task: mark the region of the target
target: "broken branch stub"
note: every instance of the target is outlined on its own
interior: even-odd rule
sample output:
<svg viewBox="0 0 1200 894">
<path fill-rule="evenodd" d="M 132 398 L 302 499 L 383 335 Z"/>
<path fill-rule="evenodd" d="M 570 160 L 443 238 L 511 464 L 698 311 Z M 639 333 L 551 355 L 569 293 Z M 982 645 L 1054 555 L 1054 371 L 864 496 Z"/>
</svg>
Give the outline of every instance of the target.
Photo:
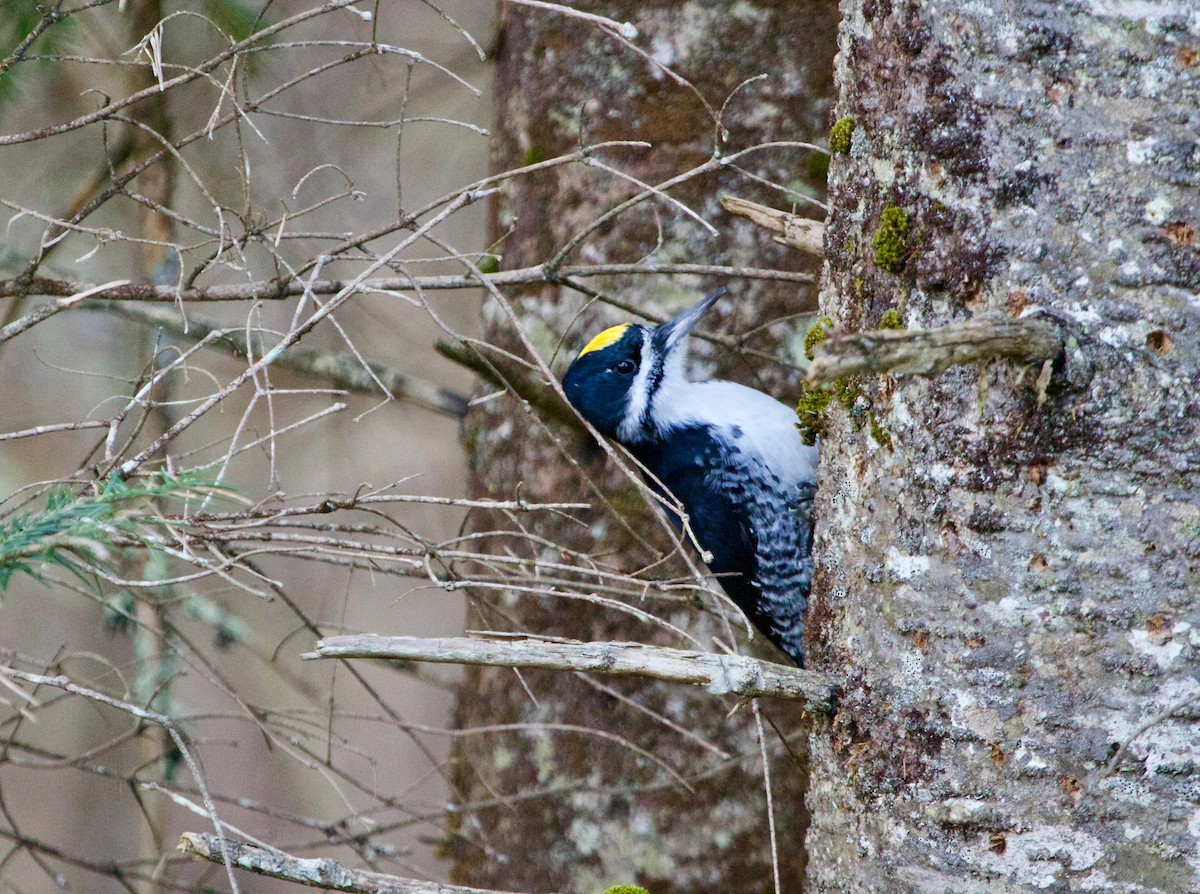
<svg viewBox="0 0 1200 894">
<path fill-rule="evenodd" d="M 953 366 L 976 363 L 1002 357 L 1022 364 L 1050 360 L 1063 350 L 1063 338 L 1057 326 L 1042 319 L 997 317 L 988 316 L 933 329 L 877 330 L 860 333 L 833 333 L 814 347 L 814 357 L 806 377 L 811 384 L 827 384 L 847 376 L 870 374 L 909 374 L 933 376 Z"/>
<path fill-rule="evenodd" d="M 720 196 L 720 202 L 724 210 L 735 215 L 745 217 L 761 227 L 783 234 L 774 240 L 818 257 L 823 257 L 824 224 L 820 221 L 813 220 L 734 196 Z"/>
</svg>

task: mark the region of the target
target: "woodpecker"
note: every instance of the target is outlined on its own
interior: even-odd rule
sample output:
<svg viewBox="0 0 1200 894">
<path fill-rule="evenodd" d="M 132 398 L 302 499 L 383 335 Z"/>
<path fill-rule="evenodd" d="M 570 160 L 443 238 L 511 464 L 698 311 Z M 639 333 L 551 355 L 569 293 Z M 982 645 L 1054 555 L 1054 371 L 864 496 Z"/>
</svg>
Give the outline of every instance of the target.
<svg viewBox="0 0 1200 894">
<path fill-rule="evenodd" d="M 812 575 L 812 503 L 815 492 L 816 447 L 804 445 L 792 409 L 760 391 L 725 380 L 689 381 L 685 372 L 686 336 L 725 291 L 722 287 L 659 327 L 626 323 L 604 330 L 586 344 L 564 374 L 563 387 L 570 402 L 599 432 L 625 446 L 653 477 L 646 482 L 661 493 L 659 482 L 683 505 L 698 544 L 713 557 L 708 565 L 725 591 L 763 634 L 802 667 L 803 622 Z"/>
</svg>

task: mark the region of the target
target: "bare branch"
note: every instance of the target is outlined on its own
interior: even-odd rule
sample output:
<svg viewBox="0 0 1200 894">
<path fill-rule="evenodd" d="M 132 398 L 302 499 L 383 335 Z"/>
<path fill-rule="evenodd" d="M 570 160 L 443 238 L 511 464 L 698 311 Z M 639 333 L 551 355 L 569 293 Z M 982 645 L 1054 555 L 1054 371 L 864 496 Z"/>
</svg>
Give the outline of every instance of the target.
<svg viewBox="0 0 1200 894">
<path fill-rule="evenodd" d="M 877 373 L 935 375 L 953 366 L 975 363 L 1001 357 L 1024 363 L 1050 360 L 1062 350 L 1063 340 L 1057 327 L 1041 319 L 996 317 L 987 316 L 934 329 L 882 330 L 849 334 L 834 333 L 814 347 L 814 358 L 809 367 L 808 382 L 816 384 L 827 384 L 845 376 Z"/>
<path fill-rule="evenodd" d="M 180 289 L 170 285 L 127 283 L 104 285 L 40 277 L 27 280 L 19 278 L 0 280 L 0 298 L 20 296 L 72 296 L 85 292 L 89 298 L 100 300 L 131 300 L 166 303 L 259 300 L 278 300 L 305 294 L 337 294 L 357 282 L 352 280 L 304 280 L 290 278 L 285 282 L 270 280 L 238 284 Z M 759 268 L 698 264 L 662 264 L 644 263 L 564 266 L 553 271 L 545 264 L 484 275 L 489 282 L 500 287 L 544 283 L 558 283 L 566 279 L 632 275 L 692 275 L 802 283 L 813 283 L 814 277 L 810 274 Z M 361 280 L 354 287 L 363 292 L 386 292 L 422 290 L 458 290 L 480 288 L 479 278 L 472 274 L 455 275 L 408 276 Z"/>
<path fill-rule="evenodd" d="M 746 656 L 698 652 L 631 643 L 548 640 L 526 637 L 513 639 L 389 637 L 374 635 L 350 635 L 326 638 L 317 642 L 317 651 L 301 656 L 306 659 L 327 658 L 378 658 L 506 667 L 533 668 L 642 677 L 701 686 L 716 695 L 733 694 L 748 698 L 768 697 L 802 701 L 808 710 L 829 714 L 835 711 L 837 681 L 823 673 L 786 666 Z"/>
<path fill-rule="evenodd" d="M 234 867 L 265 876 L 321 889 L 362 894 L 500 894 L 498 892 L 393 876 L 381 873 L 348 868 L 333 860 L 325 858 L 300 858 L 275 850 L 269 850 L 249 843 L 222 838 L 209 833 L 189 833 L 182 834 L 177 849 L 193 857 L 219 864 L 228 858 Z"/>
<path fill-rule="evenodd" d="M 355 392 L 379 395 L 381 383 L 391 398 L 405 401 L 454 418 L 461 418 L 467 411 L 467 398 L 434 383 L 381 364 L 369 363 L 365 365 L 349 352 L 315 350 L 292 347 L 275 359 L 274 366 L 318 377 L 334 386 Z M 209 347 L 223 348 L 229 353 L 245 358 L 251 354 L 245 328 L 225 328 L 190 314 L 185 318 L 174 309 L 125 303 L 96 303 L 85 305 L 85 309 L 106 311 L 144 324 L 163 328 L 177 338 L 199 341 L 215 332 L 217 338 L 209 341 Z"/>
</svg>

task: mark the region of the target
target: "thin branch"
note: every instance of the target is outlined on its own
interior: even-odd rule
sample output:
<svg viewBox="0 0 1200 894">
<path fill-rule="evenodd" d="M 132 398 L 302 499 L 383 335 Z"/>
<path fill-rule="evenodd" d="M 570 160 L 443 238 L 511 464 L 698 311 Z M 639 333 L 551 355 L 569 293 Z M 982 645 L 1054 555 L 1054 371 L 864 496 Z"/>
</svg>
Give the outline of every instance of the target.
<svg viewBox="0 0 1200 894">
<path fill-rule="evenodd" d="M 12 145 L 40 140 L 56 135 L 72 131 L 111 117 L 115 112 L 158 94 L 200 78 L 217 68 L 224 62 L 274 34 L 312 18 L 352 5 L 357 0 L 328 0 L 325 5 L 307 10 L 273 24 L 205 60 L 200 66 L 174 78 L 151 86 L 109 103 L 97 110 L 60 124 L 48 126 L 36 131 L 0 135 L 0 146 Z"/>
<path fill-rule="evenodd" d="M 448 341 L 438 341 L 434 347 L 441 356 L 474 372 L 488 383 L 502 388 L 510 387 L 515 396 L 524 401 L 542 418 L 578 430 L 582 428 L 576 417 L 539 376 L 523 370 L 515 363 L 498 356 L 489 355 L 486 359 L 466 345 L 455 344 Z"/>
<path fill-rule="evenodd" d="M 50 317 L 79 303 L 98 293 L 104 292 L 111 288 L 119 288 L 129 284 L 129 280 L 120 280 L 112 283 L 88 286 L 66 293 L 68 296 L 50 304 L 39 307 L 22 317 L 0 328 L 0 343 L 7 341 Z"/>
<path fill-rule="evenodd" d="M 422 290 L 458 290 L 480 288 L 479 278 L 474 273 L 445 275 L 392 277 L 361 280 L 268 280 L 237 284 L 179 289 L 174 286 L 124 282 L 102 286 L 69 280 L 39 277 L 30 279 L 16 278 L 0 280 L 0 298 L 19 296 L 73 296 L 84 291 L 95 300 L 160 302 L 164 303 L 256 300 L 279 300 L 306 294 L 322 295 L 339 293 L 352 284 L 362 292 L 392 292 Z M 566 279 L 630 275 L 693 275 L 720 278 L 767 280 L 808 284 L 815 280 L 812 274 L 758 268 L 700 264 L 662 264 L 644 263 L 564 266 L 553 271 L 545 264 L 484 275 L 489 282 L 499 287 L 560 282 Z"/>
<path fill-rule="evenodd" d="M 406 401 L 453 418 L 463 418 L 469 402 L 466 397 L 429 381 L 378 363 L 363 364 L 350 352 L 314 350 L 291 347 L 275 360 L 274 367 L 309 374 L 346 391 L 379 395 L 381 383 L 390 398 Z M 141 323 L 166 329 L 174 337 L 197 342 L 214 333 L 218 336 L 207 345 L 245 359 L 251 354 L 245 328 L 226 328 L 189 314 L 185 319 L 176 309 L 120 303 L 92 302 L 83 309 L 107 312 Z"/>
<path fill-rule="evenodd" d="M 389 637 L 368 634 L 331 637 L 318 641 L 317 651 L 301 656 L 306 659 L 327 658 L 370 658 L 540 669 L 634 676 L 702 686 L 715 695 L 733 694 L 745 697 L 770 697 L 802 701 L 809 711 L 831 714 L 835 709 L 837 685 L 832 677 L 819 672 L 790 667 L 745 656 L 689 651 L 631 643 L 516 638 L 512 639 Z"/>
<path fill-rule="evenodd" d="M 970 364 L 1001 357 L 1024 363 L 1050 360 L 1062 352 L 1063 338 L 1057 327 L 1046 321 L 1027 317 L 1018 319 L 987 316 L 934 329 L 882 330 L 849 334 L 835 332 L 814 347 L 814 356 L 807 375 L 809 383 L 826 384 L 846 376 L 883 373 L 933 376 L 952 366 Z"/>
<path fill-rule="evenodd" d="M 352 869 L 328 858 L 299 858 L 274 849 L 269 850 L 244 842 L 217 837 L 211 834 L 186 832 L 180 838 L 178 850 L 193 857 L 215 863 L 223 863 L 227 855 L 233 866 L 260 875 L 321 889 L 362 894 L 500 894 L 498 892 L 393 876 L 375 872 Z"/>
</svg>

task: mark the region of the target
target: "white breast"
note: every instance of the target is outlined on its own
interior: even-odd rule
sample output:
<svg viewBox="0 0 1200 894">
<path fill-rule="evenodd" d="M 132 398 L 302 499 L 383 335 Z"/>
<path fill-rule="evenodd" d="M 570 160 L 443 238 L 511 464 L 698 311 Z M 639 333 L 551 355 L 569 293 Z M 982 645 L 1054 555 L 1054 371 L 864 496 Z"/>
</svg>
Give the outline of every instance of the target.
<svg viewBox="0 0 1200 894">
<path fill-rule="evenodd" d="M 814 480 L 818 454 L 816 447 L 805 445 L 796 426 L 797 418 L 793 409 L 765 394 L 749 387 L 726 381 L 691 382 L 675 380 L 663 382 L 654 397 L 651 417 L 661 430 L 693 424 L 711 425 L 738 448 L 759 460 L 786 485 Z"/>
</svg>

